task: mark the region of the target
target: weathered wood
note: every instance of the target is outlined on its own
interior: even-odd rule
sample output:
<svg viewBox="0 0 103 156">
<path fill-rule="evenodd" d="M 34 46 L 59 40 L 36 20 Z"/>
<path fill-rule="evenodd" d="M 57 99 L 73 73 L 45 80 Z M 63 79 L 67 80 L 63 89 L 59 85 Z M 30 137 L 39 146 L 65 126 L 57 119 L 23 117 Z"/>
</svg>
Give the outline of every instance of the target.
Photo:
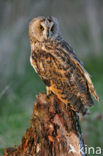
<svg viewBox="0 0 103 156">
<path fill-rule="evenodd" d="M 80 152 L 80 148 L 84 148 L 79 122 L 79 119 L 77 113 L 65 107 L 65 105 L 54 95 L 47 97 L 46 94 L 39 94 L 41 95 L 37 96 L 37 100 L 34 104 L 33 112 L 31 120 L 31 124 L 30 128 L 27 129 L 22 139 L 21 145 L 17 147 L 11 148 L 5 148 L 4 151 L 4 156 L 85 156 L 85 154 L 81 153 Z M 72 150 L 73 148 L 74 152 Z"/>
</svg>

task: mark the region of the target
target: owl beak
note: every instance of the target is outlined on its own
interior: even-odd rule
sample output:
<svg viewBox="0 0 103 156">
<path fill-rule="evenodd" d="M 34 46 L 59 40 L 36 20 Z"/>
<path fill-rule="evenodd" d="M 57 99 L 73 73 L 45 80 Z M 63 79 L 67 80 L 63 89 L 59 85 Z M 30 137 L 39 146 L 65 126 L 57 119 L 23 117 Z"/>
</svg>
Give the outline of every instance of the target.
<svg viewBox="0 0 103 156">
<path fill-rule="evenodd" d="M 49 38 L 49 29 L 47 29 L 47 38 Z"/>
<path fill-rule="evenodd" d="M 44 33 L 45 38 L 46 40 L 50 37 L 49 34 L 49 29 L 46 29 Z"/>
</svg>

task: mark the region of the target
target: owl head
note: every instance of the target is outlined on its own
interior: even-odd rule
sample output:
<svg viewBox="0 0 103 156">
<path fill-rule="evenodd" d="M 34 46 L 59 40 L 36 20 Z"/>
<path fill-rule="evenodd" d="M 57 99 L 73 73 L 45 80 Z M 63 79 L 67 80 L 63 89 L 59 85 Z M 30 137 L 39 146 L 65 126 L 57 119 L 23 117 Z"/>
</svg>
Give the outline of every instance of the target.
<svg viewBox="0 0 103 156">
<path fill-rule="evenodd" d="M 36 40 L 40 42 L 51 40 L 55 40 L 57 38 L 61 35 L 60 31 L 59 24 L 56 18 L 52 17 L 44 17 L 42 16 L 40 17 L 35 18 L 30 22 L 29 27 L 29 35 L 31 40 Z"/>
</svg>

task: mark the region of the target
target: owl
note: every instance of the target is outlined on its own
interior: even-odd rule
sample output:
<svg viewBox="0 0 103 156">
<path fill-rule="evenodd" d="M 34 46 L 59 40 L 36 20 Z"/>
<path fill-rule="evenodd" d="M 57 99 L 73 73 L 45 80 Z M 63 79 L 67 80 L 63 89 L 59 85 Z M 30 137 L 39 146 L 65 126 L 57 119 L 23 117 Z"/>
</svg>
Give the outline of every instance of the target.
<svg viewBox="0 0 103 156">
<path fill-rule="evenodd" d="M 79 60 L 71 46 L 65 41 L 61 34 L 59 24 L 56 18 L 52 17 L 44 17 L 43 16 L 35 18 L 30 22 L 29 27 L 29 36 L 30 40 L 31 52 L 30 60 L 31 64 L 35 70 L 39 75 L 46 85 L 47 92 L 48 96 L 51 93 L 55 94 L 59 100 L 76 112 L 82 113 L 83 115 L 87 113 L 88 109 L 88 107 L 91 107 L 94 103 L 91 95 L 93 95 L 98 102 L 99 98 L 100 97 L 98 97 L 93 85 L 90 77 L 88 73 L 85 69 L 81 61 Z"/>
</svg>

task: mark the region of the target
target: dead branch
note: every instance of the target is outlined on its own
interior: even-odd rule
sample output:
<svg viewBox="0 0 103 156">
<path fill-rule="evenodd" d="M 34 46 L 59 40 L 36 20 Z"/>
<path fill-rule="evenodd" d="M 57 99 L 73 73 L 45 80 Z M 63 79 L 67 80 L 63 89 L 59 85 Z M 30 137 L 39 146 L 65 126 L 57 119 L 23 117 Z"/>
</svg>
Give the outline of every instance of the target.
<svg viewBox="0 0 103 156">
<path fill-rule="evenodd" d="M 30 128 L 27 129 L 22 139 L 20 146 L 12 148 L 5 148 L 4 151 L 4 156 L 85 156 L 85 154 L 81 153 L 80 152 L 80 148 L 84 148 L 83 140 L 82 139 L 80 127 L 79 123 L 79 119 L 77 113 L 65 107 L 65 105 L 54 95 L 47 97 L 46 94 L 39 94 L 41 95 L 37 96 L 37 100 L 34 104 L 33 113 L 32 115 Z"/>
</svg>

